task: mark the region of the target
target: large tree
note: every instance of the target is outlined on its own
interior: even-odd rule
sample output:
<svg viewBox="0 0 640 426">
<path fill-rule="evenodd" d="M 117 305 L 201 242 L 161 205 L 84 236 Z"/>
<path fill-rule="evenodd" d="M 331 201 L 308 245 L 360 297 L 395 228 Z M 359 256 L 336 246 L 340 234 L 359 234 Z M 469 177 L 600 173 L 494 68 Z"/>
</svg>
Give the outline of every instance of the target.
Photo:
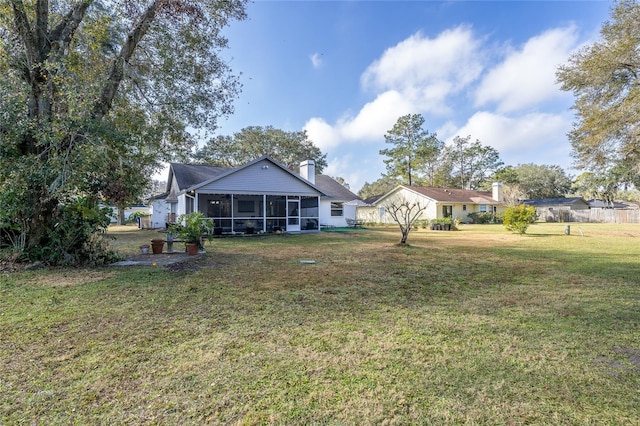
<svg viewBox="0 0 640 426">
<path fill-rule="evenodd" d="M 326 156 L 309 138 L 306 131 L 287 131 L 276 129 L 271 126 L 249 126 L 230 136 L 220 135 L 212 139 L 195 153 L 194 159 L 199 162 L 232 167 L 238 166 L 267 154 L 290 168 L 297 168 L 302 161 L 311 159 L 315 161 L 316 172 L 320 173 L 327 165 Z"/>
<path fill-rule="evenodd" d="M 471 141 L 471 135 L 464 138 L 456 136 L 451 145 L 446 148 L 445 154 L 452 167 L 451 173 L 453 178 L 461 189 L 469 189 L 474 190 L 480 188 L 490 175 L 501 167 L 503 163 L 500 159 L 498 151 L 494 147 L 482 145 L 479 140 Z"/>
<path fill-rule="evenodd" d="M 74 243 L 74 247 L 50 246 L 53 240 L 63 241 L 65 213 L 83 193 L 80 211 L 85 211 L 100 198 L 120 203 L 135 196 L 135 186 L 144 187 L 144 178 L 163 160 L 170 158 L 174 152 L 185 152 L 193 143 L 185 128 L 215 130 L 217 117 L 232 112 L 232 101 L 240 90 L 239 82 L 219 53 L 228 44 L 221 31 L 230 20 L 244 18 L 245 0 L 103 0 L 57 0 L 3 0 L 0 5 L 0 117 L 0 225 L 21 235 L 22 248 L 30 257 L 45 257 L 53 250 L 76 250 L 82 241 Z"/>
<path fill-rule="evenodd" d="M 569 135 L 575 156 L 580 166 L 588 170 L 598 170 L 607 169 L 622 163 L 630 164 L 630 168 L 637 176 L 640 162 L 640 27 L 640 4 L 633 0 L 621 0 L 616 3 L 612 9 L 611 19 L 602 26 L 600 40 L 579 50 L 570 57 L 568 63 L 560 67 L 557 72 L 557 78 L 563 90 L 573 92 L 575 99 L 573 107 L 577 119 Z"/>
<path fill-rule="evenodd" d="M 420 171 L 427 166 L 432 164 L 437 157 L 442 146 L 442 142 L 438 140 L 436 134 L 431 134 L 422 127 L 425 121 L 423 116 L 419 114 L 410 114 L 399 117 L 393 128 L 385 134 L 385 141 L 394 147 L 380 150 L 380 154 L 387 157 L 384 161 L 386 165 L 388 176 L 398 178 L 409 185 L 413 185 Z"/>
<path fill-rule="evenodd" d="M 569 193 L 572 185 L 572 178 L 559 166 L 553 165 L 520 164 L 514 168 L 517 175 L 517 186 L 523 197 L 527 199 L 538 199 L 564 197 Z"/>
</svg>

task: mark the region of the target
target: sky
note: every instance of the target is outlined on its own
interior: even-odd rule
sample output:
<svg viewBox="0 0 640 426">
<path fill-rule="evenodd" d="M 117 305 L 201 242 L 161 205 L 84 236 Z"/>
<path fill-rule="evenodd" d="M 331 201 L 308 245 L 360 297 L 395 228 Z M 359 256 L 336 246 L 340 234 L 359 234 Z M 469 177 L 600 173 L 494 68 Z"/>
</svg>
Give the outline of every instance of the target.
<svg viewBox="0 0 640 426">
<path fill-rule="evenodd" d="M 234 115 L 220 121 L 219 134 L 229 135 L 249 126 L 271 126 L 289 131 L 306 130 L 310 138 L 327 156 L 328 165 L 323 174 L 343 177 L 355 193 L 366 183 L 379 179 L 386 170 L 380 150 L 390 147 L 383 137 L 401 115 L 422 114 L 425 120 L 424 128 L 448 144 L 456 136 L 467 137 L 497 149 L 505 165 L 533 164 L 562 166 L 570 175 L 576 175 L 567 134 L 575 118 L 571 109 L 573 94 L 559 90 L 555 74 L 557 67 L 566 62 L 572 52 L 597 40 L 601 26 L 609 17 L 611 2 L 599 1 L 259 1 L 248 4 L 246 21 L 232 22 L 225 32 L 230 44 L 224 56 L 235 72 L 240 73 L 243 90 L 236 102 Z"/>
</svg>

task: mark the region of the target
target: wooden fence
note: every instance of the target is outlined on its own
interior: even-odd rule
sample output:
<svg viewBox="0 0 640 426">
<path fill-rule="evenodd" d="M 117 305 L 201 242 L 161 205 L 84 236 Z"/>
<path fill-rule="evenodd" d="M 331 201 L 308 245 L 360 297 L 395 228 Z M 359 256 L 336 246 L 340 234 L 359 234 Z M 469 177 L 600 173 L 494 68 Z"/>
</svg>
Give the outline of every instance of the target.
<svg viewBox="0 0 640 426">
<path fill-rule="evenodd" d="M 596 209 L 587 209 L 585 210 L 564 210 L 546 211 L 540 215 L 540 220 L 548 222 L 580 222 L 603 223 L 640 223 L 640 210 Z"/>
</svg>

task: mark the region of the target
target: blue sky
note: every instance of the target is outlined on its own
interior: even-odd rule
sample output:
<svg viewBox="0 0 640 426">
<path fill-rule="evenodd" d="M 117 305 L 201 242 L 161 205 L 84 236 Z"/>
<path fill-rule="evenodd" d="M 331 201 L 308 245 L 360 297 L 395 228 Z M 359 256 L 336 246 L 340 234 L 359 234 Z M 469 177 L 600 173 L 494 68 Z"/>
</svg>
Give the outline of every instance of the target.
<svg viewBox="0 0 640 426">
<path fill-rule="evenodd" d="M 608 19 L 611 3 L 600 1 L 447 1 L 257 1 L 248 6 L 248 20 L 232 23 L 226 31 L 230 47 L 224 54 L 236 73 L 242 73 L 243 91 L 235 103 L 235 115 L 220 121 L 219 134 L 231 134 L 247 126 L 271 126 L 291 131 L 305 129 L 314 143 L 326 153 L 329 165 L 324 174 L 344 177 L 354 191 L 379 178 L 385 169 L 379 150 L 385 148 L 384 135 L 402 114 L 419 113 L 425 117 L 424 128 L 448 143 L 457 135 L 471 137 L 497 149 L 506 165 L 527 163 L 559 165 L 573 174 L 571 148 L 566 136 L 574 117 L 571 109 L 573 95 L 560 91 L 555 81 L 555 70 L 576 49 L 597 40 L 602 23 Z"/>
</svg>

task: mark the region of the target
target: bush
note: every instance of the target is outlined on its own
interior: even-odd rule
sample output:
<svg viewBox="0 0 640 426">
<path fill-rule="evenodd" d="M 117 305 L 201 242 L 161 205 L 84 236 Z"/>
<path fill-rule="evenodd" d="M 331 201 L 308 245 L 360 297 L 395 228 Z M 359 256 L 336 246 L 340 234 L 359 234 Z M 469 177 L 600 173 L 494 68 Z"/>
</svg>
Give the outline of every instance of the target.
<svg viewBox="0 0 640 426">
<path fill-rule="evenodd" d="M 487 224 L 500 223 L 501 219 L 498 215 L 495 215 L 489 212 L 472 212 L 467 215 L 470 220 L 475 224 Z"/>
<path fill-rule="evenodd" d="M 133 213 L 127 218 L 127 223 L 137 223 L 138 218 L 141 217 L 145 217 L 150 215 L 149 213 L 142 211 L 138 211 Z"/>
<path fill-rule="evenodd" d="M 108 247 L 107 243 L 102 239 L 100 234 L 104 232 L 110 223 L 111 209 L 102 207 L 96 202 L 85 197 L 67 198 L 60 203 L 55 211 L 55 224 L 47 233 L 47 244 L 29 248 L 23 254 L 23 260 L 40 261 L 52 265 L 74 265 L 83 264 L 98 265 L 107 264 L 119 259 L 118 255 Z"/>
<path fill-rule="evenodd" d="M 414 223 L 414 227 L 417 228 L 427 229 L 429 221 L 426 219 L 419 219 L 421 220 L 416 220 Z"/>
<path fill-rule="evenodd" d="M 449 217 L 445 217 L 441 218 L 435 218 L 430 221 L 432 230 L 438 228 L 438 226 L 446 225 L 450 225 L 449 229 L 454 230 L 458 230 L 458 226 L 460 225 L 461 221 L 459 218 Z"/>
<path fill-rule="evenodd" d="M 535 207 L 522 204 L 515 207 L 509 207 L 505 210 L 504 217 L 504 226 L 510 231 L 515 233 L 524 234 L 529 226 L 531 224 L 535 222 L 537 218 Z"/>
</svg>

